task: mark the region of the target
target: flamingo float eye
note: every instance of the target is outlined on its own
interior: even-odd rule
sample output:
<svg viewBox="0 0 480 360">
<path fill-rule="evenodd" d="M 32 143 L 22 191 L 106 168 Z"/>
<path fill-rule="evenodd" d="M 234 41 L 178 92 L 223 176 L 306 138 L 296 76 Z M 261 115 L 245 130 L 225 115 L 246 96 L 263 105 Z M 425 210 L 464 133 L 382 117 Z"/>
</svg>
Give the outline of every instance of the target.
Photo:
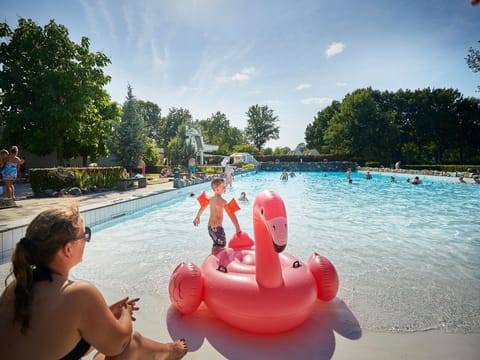
<svg viewBox="0 0 480 360">
<path fill-rule="evenodd" d="M 260 213 L 263 217 L 264 213 L 264 208 L 261 208 L 260 211 Z"/>
</svg>

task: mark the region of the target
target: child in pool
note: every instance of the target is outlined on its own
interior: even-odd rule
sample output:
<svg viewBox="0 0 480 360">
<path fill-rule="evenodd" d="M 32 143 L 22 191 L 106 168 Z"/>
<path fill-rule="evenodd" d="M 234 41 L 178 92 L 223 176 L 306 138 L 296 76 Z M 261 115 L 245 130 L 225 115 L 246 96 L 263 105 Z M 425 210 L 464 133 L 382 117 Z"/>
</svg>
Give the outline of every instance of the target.
<svg viewBox="0 0 480 360">
<path fill-rule="evenodd" d="M 220 178 L 214 178 L 211 183 L 212 190 L 214 191 L 214 195 L 208 199 L 208 203 L 203 204 L 198 211 L 196 216 L 193 221 L 194 226 L 198 226 L 200 222 L 200 217 L 206 208 L 210 205 L 210 216 L 208 222 L 208 232 L 213 241 L 212 250 L 212 254 L 222 249 L 226 246 L 226 235 L 222 224 L 223 222 L 223 212 L 228 202 L 221 196 L 226 192 L 226 184 L 224 179 Z M 235 227 L 237 234 L 241 232 L 240 226 L 237 217 L 233 211 L 226 211 Z"/>
<path fill-rule="evenodd" d="M 415 177 L 410 183 L 414 185 L 417 185 L 422 183 L 418 176 L 415 176 Z"/>
<path fill-rule="evenodd" d="M 239 198 L 238 199 L 239 201 L 243 201 L 247 202 L 249 201 L 247 197 L 246 198 L 246 194 L 245 192 L 241 192 L 241 194 Z"/>
</svg>

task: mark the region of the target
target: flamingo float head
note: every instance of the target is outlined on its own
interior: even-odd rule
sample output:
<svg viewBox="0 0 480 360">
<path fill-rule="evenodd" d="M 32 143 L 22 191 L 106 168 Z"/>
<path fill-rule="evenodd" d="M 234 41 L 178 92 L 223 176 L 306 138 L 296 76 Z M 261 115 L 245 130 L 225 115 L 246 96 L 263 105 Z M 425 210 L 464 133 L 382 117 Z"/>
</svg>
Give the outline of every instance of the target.
<svg viewBox="0 0 480 360">
<path fill-rule="evenodd" d="M 283 282 L 282 268 L 280 262 L 279 253 L 283 251 L 286 247 L 288 239 L 288 232 L 286 211 L 284 203 L 280 196 L 272 190 L 265 190 L 256 197 L 253 209 L 253 220 L 255 243 L 256 271 L 256 281 L 262 286 L 269 288 L 276 288 L 282 286 Z"/>
<path fill-rule="evenodd" d="M 286 247 L 288 240 L 288 232 L 286 210 L 284 203 L 280 196 L 275 192 L 271 190 L 265 190 L 256 197 L 253 210 L 253 217 L 256 245 L 261 241 L 271 240 L 270 241 L 273 250 L 277 253 L 282 252 Z"/>
</svg>

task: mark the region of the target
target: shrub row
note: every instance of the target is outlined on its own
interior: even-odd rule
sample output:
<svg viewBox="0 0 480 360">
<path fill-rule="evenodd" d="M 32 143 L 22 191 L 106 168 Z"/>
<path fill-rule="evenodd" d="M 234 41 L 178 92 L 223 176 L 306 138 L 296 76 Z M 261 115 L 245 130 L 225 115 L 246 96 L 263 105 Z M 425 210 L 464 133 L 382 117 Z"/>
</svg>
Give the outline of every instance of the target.
<svg viewBox="0 0 480 360">
<path fill-rule="evenodd" d="M 431 165 L 427 164 L 425 165 L 402 165 L 402 168 L 406 169 L 415 170 L 432 170 L 448 172 L 480 172 L 480 165 L 461 165 L 439 164 Z"/>
<path fill-rule="evenodd" d="M 57 191 L 68 188 L 77 187 L 81 189 L 87 189 L 94 186 L 100 188 L 108 189 L 117 187 L 118 179 L 123 176 L 124 167 L 89 167 L 67 168 L 59 167 L 57 168 L 33 168 L 29 170 L 29 181 L 33 192 L 37 194 L 49 189 Z"/>
</svg>

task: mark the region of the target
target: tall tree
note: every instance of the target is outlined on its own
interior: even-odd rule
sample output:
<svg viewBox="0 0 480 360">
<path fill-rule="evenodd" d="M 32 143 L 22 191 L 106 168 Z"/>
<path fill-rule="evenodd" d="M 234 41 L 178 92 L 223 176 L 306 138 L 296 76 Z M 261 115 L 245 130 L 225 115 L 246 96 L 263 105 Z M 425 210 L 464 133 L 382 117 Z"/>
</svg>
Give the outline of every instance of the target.
<svg viewBox="0 0 480 360">
<path fill-rule="evenodd" d="M 324 146 L 324 132 L 328 127 L 334 115 L 340 111 L 340 102 L 334 100 L 331 104 L 321 111 L 317 113 L 312 124 L 308 124 L 305 133 L 306 146 L 310 149 L 317 149 L 321 153 L 325 153 L 326 149 L 322 149 Z"/>
<path fill-rule="evenodd" d="M 467 64 L 472 71 L 475 72 L 480 72 L 480 50 L 470 47 L 466 58 Z M 476 91 L 480 91 L 480 85 L 479 84 Z"/>
<path fill-rule="evenodd" d="M 21 145 L 25 150 L 37 155 L 45 155 L 55 151 L 58 163 L 63 165 L 66 151 L 69 156 L 78 156 L 87 149 L 93 157 L 105 153 L 106 147 L 99 148 L 100 141 L 110 129 L 102 114 L 109 113 L 103 111 L 102 107 L 108 107 L 110 98 L 103 88 L 111 79 L 103 74 L 103 68 L 111 62 L 103 53 L 90 53 L 88 38 L 83 36 L 79 45 L 71 41 L 66 27 L 56 24 L 53 19 L 43 28 L 36 25 L 32 20 L 18 19 L 18 26 L 13 32 L 6 23 L 0 24 L 0 62 L 2 66 L 0 72 L 0 87 L 2 91 L 0 95 L 0 115 L 4 131 L 4 141 Z"/>
<path fill-rule="evenodd" d="M 136 168 L 146 149 L 147 139 L 145 132 L 143 118 L 138 112 L 135 105 L 135 99 L 130 85 L 128 85 L 128 90 L 126 100 L 123 106 L 123 115 L 120 123 L 117 128 L 114 129 L 113 141 L 111 145 L 111 150 L 114 155 L 116 155 L 122 165 L 131 173 L 133 168 Z"/>
<path fill-rule="evenodd" d="M 275 116 L 272 109 L 265 105 L 260 107 L 258 104 L 250 107 L 246 114 L 248 118 L 247 121 L 247 126 L 244 132 L 246 139 L 252 142 L 259 150 L 270 140 L 279 138 L 279 126 L 275 124 L 279 121 L 277 116 Z"/>
<path fill-rule="evenodd" d="M 172 137 L 167 147 L 167 155 L 171 163 L 177 165 L 182 165 L 186 166 L 190 158 L 195 157 L 195 152 L 194 145 L 186 141 L 186 135 L 185 137 L 187 123 L 185 122 L 179 125 L 176 136 Z"/>
<path fill-rule="evenodd" d="M 92 104 L 91 112 L 87 112 L 87 117 L 81 122 L 78 131 L 78 135 L 74 137 L 69 137 L 64 144 L 64 154 L 65 158 L 72 158 L 77 156 L 81 156 L 83 166 L 87 166 L 88 162 L 96 162 L 99 157 L 105 157 L 109 155 L 108 142 L 112 135 L 112 129 L 121 121 L 122 109 L 118 103 L 110 101 L 110 97 L 104 90 L 104 96 L 99 96 L 94 100 L 95 105 Z"/>
<path fill-rule="evenodd" d="M 188 158 L 194 156 L 193 146 L 188 146 L 186 140 L 186 125 L 192 124 L 192 117 L 188 109 L 180 108 L 171 108 L 166 118 L 162 119 L 162 143 L 165 149 L 165 154 L 167 158 L 171 162 L 179 165 L 186 164 Z"/>
<path fill-rule="evenodd" d="M 188 109 L 180 108 L 170 108 L 168 115 L 164 118 L 162 118 L 162 123 L 161 127 L 162 131 L 161 138 L 161 146 L 167 147 L 170 141 L 178 135 L 180 126 L 183 124 L 192 122 L 192 117 Z M 180 136 L 185 137 L 185 132 Z M 183 130 L 185 131 L 185 127 Z"/>
<path fill-rule="evenodd" d="M 152 139 L 155 143 L 159 144 L 161 141 L 161 108 L 156 104 L 152 102 L 148 101 L 136 100 L 135 105 L 138 113 L 143 117 L 147 136 Z"/>
<path fill-rule="evenodd" d="M 230 122 L 224 113 L 218 111 L 205 120 L 201 120 L 194 123 L 194 126 L 198 126 L 202 129 L 202 134 L 206 143 L 219 146 L 217 153 L 220 154 L 229 154 L 233 151 L 233 147 L 244 142 L 243 136 L 241 130 L 235 127 L 230 126 Z"/>
<path fill-rule="evenodd" d="M 328 145 L 337 152 L 368 160 L 381 159 L 390 161 L 390 154 L 388 150 L 391 144 L 391 134 L 393 130 L 393 115 L 381 111 L 374 99 L 371 89 L 360 89 L 346 96 L 340 107 L 340 111 L 334 115 L 325 133 L 325 140 Z"/>
<path fill-rule="evenodd" d="M 452 148 L 458 152 L 458 158 L 463 164 L 467 161 L 480 161 L 480 99 L 471 97 L 460 100 L 456 103 L 454 116 L 456 120 L 457 127 L 454 136 L 454 143 Z"/>
</svg>

